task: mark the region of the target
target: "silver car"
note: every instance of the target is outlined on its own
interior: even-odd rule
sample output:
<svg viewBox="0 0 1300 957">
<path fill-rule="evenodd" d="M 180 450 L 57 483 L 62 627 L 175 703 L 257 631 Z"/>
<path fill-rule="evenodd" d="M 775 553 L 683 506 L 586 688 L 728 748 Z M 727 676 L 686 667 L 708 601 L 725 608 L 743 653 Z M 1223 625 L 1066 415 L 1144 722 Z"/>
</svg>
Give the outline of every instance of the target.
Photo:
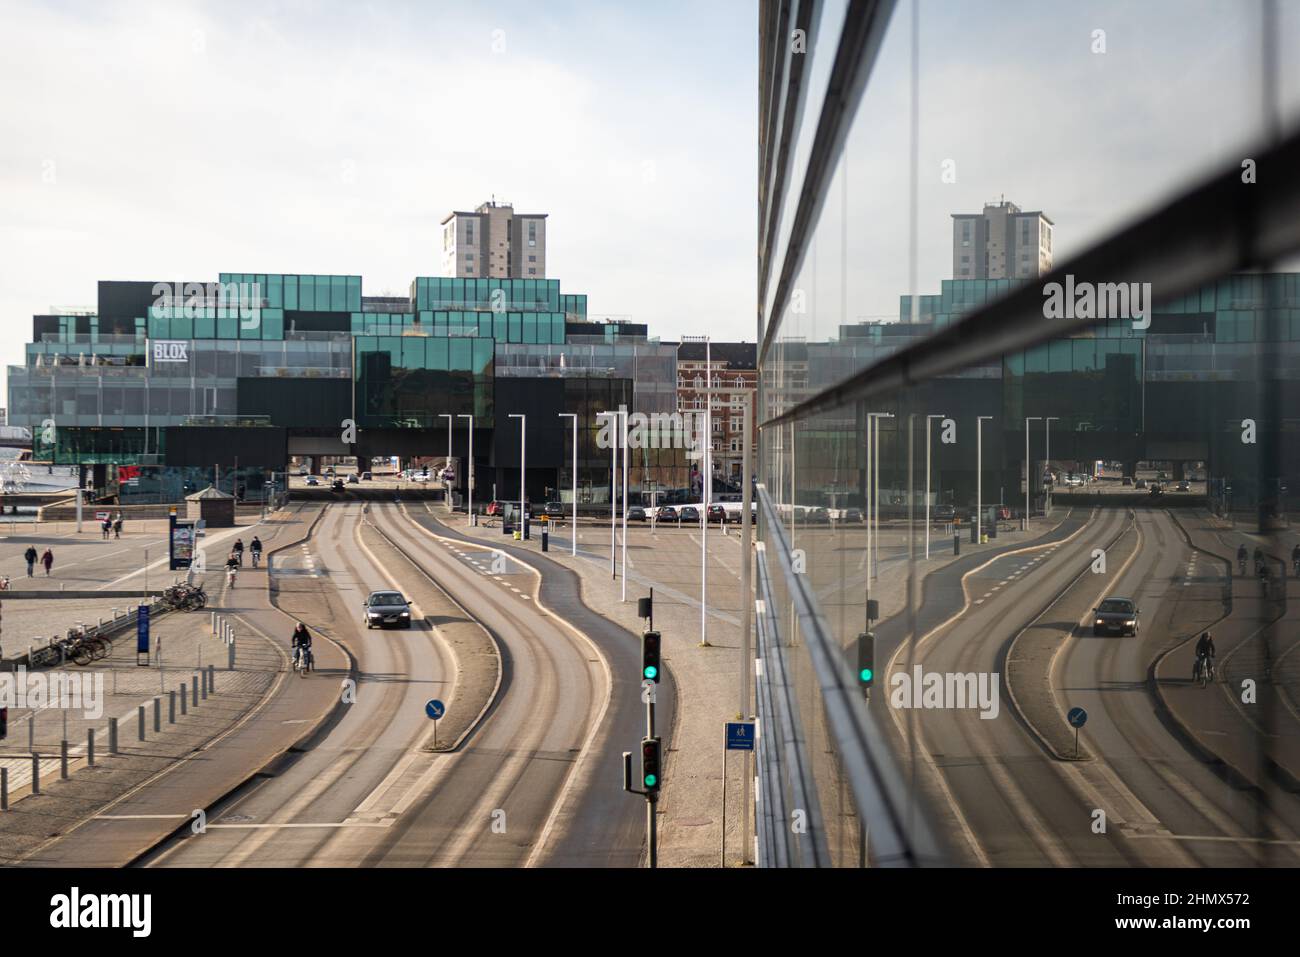
<svg viewBox="0 0 1300 957">
<path fill-rule="evenodd" d="M 383 628 L 388 626 L 406 628 L 411 628 L 411 615 L 410 604 L 401 593 L 392 591 L 377 591 L 370 594 L 363 605 L 365 610 L 364 619 L 367 629 L 375 627 Z"/>
</svg>

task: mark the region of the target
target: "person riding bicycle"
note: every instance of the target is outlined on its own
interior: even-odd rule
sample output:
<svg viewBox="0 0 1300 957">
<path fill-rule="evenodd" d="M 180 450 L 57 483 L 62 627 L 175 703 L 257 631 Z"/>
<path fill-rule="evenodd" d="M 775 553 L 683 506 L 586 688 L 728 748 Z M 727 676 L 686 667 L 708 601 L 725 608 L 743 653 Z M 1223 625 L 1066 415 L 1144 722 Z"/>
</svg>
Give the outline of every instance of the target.
<svg viewBox="0 0 1300 957">
<path fill-rule="evenodd" d="M 234 544 L 232 553 L 237 557 L 238 563 L 241 567 L 244 549 L 244 545 L 241 538 L 237 538 Z"/>
<path fill-rule="evenodd" d="M 309 631 L 302 622 L 298 622 L 291 637 L 291 648 L 293 652 L 293 660 L 296 668 L 302 651 L 306 651 L 310 659 L 312 639 Z"/>
<path fill-rule="evenodd" d="M 1213 669 L 1213 662 L 1216 652 L 1212 635 L 1206 630 L 1198 639 L 1195 650 L 1199 667 Z"/>
<path fill-rule="evenodd" d="M 240 559 L 236 552 L 232 551 L 225 564 L 229 583 L 233 586 L 237 571 L 241 564 Z"/>
<path fill-rule="evenodd" d="M 1300 566 L 1300 543 L 1297 543 L 1293 548 L 1291 555 L 1294 566 Z"/>
<path fill-rule="evenodd" d="M 1257 569 L 1263 566 L 1264 562 L 1264 555 L 1261 548 L 1257 546 L 1253 553 L 1253 559 Z"/>
<path fill-rule="evenodd" d="M 1243 542 L 1239 547 L 1237 551 L 1237 558 L 1240 564 L 1246 561 L 1248 553 L 1246 547 Z"/>
<path fill-rule="evenodd" d="M 263 548 L 259 538 L 255 535 L 249 546 L 252 554 L 254 566 L 259 563 Z"/>
</svg>

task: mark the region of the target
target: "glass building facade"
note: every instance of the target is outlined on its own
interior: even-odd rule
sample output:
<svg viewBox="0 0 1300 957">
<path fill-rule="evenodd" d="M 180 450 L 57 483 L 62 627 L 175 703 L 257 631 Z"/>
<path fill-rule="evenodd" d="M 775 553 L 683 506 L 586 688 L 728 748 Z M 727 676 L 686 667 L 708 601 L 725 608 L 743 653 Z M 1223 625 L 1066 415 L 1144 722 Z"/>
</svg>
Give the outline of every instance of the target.
<svg viewBox="0 0 1300 957">
<path fill-rule="evenodd" d="M 1159 2 L 1107 13 L 1107 32 L 1163 38 L 1141 55 L 1200 68 L 1178 71 L 1179 82 L 1138 70 L 1133 50 L 1097 55 L 1064 11 L 1019 1 L 974 15 L 957 3 L 766 2 L 760 12 L 758 317 L 760 387 L 759 540 L 756 570 L 760 799 L 755 820 L 761 865 L 1272 865 L 1286 859 L 1267 842 L 1271 814 L 1294 821 L 1300 809 L 1277 781 L 1295 779 L 1295 710 L 1279 706 L 1202 730 L 1180 697 L 1193 660 L 1186 638 L 1211 625 L 1232 642 L 1232 679 L 1266 683 L 1275 700 L 1296 700 L 1296 676 L 1260 664 L 1291 659 L 1295 631 L 1278 625 L 1292 583 L 1275 580 L 1295 544 L 1292 503 L 1300 472 L 1295 410 L 1300 409 L 1300 237 L 1278 225 L 1296 214 L 1294 189 L 1241 188 L 1243 155 L 1290 170 L 1300 128 L 1300 93 L 1283 83 L 1277 48 L 1300 53 L 1295 18 L 1284 31 L 1238 9 Z M 1019 548 L 1044 568 L 1084 544 L 1118 554 L 1105 585 L 1141 601 L 1145 630 L 1120 654 L 1078 641 L 1081 630 L 1029 627 L 1053 591 L 1025 593 L 1016 569 L 983 578 Z M 1088 744 L 1165 827 L 1224 837 L 1176 852 L 1113 835 L 1096 841 L 1069 816 L 1090 799 L 1056 786 L 1064 753 L 1062 709 L 1078 703 L 1107 723 Z M 954 216 L 1003 191 L 1053 217 L 1055 269 L 1034 281 L 951 279 Z M 996 721 L 898 703 L 911 669 L 991 675 L 1004 694 Z M 1149 315 L 1048 317 L 1048 282 L 1147 284 Z M 1272 584 L 1237 578 L 1231 556 L 1242 543 L 1276 557 Z M 1258 788 L 1250 802 L 1205 769 L 1189 738 Z M 1058 672 L 1030 670 L 1013 650 L 1040 639 L 1058 654 Z M 1120 480 L 1153 482 L 1162 470 L 1191 489 L 1153 497 Z M 1204 818 L 1170 793 L 1203 793 L 1225 814 Z M 1108 475 L 1080 493 L 1060 486 L 1068 470 Z M 1013 697 L 1017 684 L 1047 691 L 1048 713 Z M 1110 122 L 1118 101 L 1146 118 L 1140 129 Z M 860 648 L 875 652 L 871 691 L 859 681 Z M 1021 51 L 989 74 L 988 50 Z M 1195 134 L 1208 109 L 1217 122 L 1213 141 Z M 1171 777 L 1146 776 L 1151 764 L 1179 768 Z M 1117 171 L 1141 153 L 1140 177 Z M 1184 736 L 1148 718 L 1161 710 Z"/>
</svg>

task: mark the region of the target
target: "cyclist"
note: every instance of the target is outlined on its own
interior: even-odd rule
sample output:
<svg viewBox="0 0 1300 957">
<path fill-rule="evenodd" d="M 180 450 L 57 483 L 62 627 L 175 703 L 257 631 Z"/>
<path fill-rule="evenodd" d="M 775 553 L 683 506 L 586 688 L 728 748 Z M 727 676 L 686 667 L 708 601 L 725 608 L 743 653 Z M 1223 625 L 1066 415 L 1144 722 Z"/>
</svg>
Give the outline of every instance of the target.
<svg viewBox="0 0 1300 957">
<path fill-rule="evenodd" d="M 1245 564 L 1248 556 L 1247 549 L 1244 543 L 1239 545 L 1237 552 L 1237 558 L 1240 571 L 1244 574 Z"/>
<path fill-rule="evenodd" d="M 305 652 L 307 657 L 304 668 L 310 668 L 312 659 L 311 650 L 312 638 L 304 623 L 300 621 L 296 625 L 291 637 L 291 648 L 293 652 L 293 659 L 295 670 L 298 666 L 301 655 Z"/>
<path fill-rule="evenodd" d="M 1264 556 L 1261 548 L 1257 546 L 1254 551 L 1253 558 L 1257 572 L 1264 566 Z"/>
<path fill-rule="evenodd" d="M 228 586 L 234 588 L 238 568 L 240 567 L 241 562 L 236 552 L 232 551 L 226 563 Z"/>
<path fill-rule="evenodd" d="M 1266 563 L 1260 562 L 1258 566 L 1258 577 L 1262 588 L 1266 595 L 1269 582 L 1269 571 Z"/>
<path fill-rule="evenodd" d="M 242 561 L 244 549 L 244 545 L 241 538 L 237 538 L 233 548 L 233 554 L 237 557 L 238 563 L 242 568 Z"/>
<path fill-rule="evenodd" d="M 1203 669 L 1209 669 L 1205 672 L 1211 678 L 1213 677 L 1214 661 L 1216 651 L 1212 635 L 1206 630 L 1198 639 L 1195 650 L 1197 658 L 1196 667 L 1196 672 L 1199 676 Z"/>
<path fill-rule="evenodd" d="M 1291 555 L 1293 563 L 1293 567 L 1298 575 L 1300 572 L 1300 543 L 1297 543 L 1293 548 Z"/>
<path fill-rule="evenodd" d="M 257 536 L 255 535 L 250 544 L 250 549 L 254 568 L 258 567 L 260 561 L 262 550 L 262 544 Z"/>
</svg>

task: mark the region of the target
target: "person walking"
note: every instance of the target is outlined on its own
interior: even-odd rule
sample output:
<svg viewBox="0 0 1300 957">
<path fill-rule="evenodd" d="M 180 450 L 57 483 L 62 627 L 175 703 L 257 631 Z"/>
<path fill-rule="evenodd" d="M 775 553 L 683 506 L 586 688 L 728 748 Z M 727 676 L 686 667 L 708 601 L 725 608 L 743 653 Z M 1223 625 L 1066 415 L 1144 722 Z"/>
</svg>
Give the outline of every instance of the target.
<svg viewBox="0 0 1300 957">
<path fill-rule="evenodd" d="M 108 540 L 112 524 L 110 517 L 105 517 L 101 526 L 103 540 Z"/>
<path fill-rule="evenodd" d="M 40 560 L 45 569 L 47 577 L 50 575 L 52 566 L 54 561 L 54 557 L 51 549 L 47 547 Z"/>
<path fill-rule="evenodd" d="M 123 519 L 122 513 L 119 511 L 116 515 L 113 526 L 115 539 L 120 539 L 121 531 L 122 531 Z"/>
<path fill-rule="evenodd" d="M 30 545 L 24 554 L 25 560 L 27 564 L 27 577 L 34 577 L 34 568 L 35 564 L 38 559 L 38 554 L 34 546 Z"/>
</svg>

